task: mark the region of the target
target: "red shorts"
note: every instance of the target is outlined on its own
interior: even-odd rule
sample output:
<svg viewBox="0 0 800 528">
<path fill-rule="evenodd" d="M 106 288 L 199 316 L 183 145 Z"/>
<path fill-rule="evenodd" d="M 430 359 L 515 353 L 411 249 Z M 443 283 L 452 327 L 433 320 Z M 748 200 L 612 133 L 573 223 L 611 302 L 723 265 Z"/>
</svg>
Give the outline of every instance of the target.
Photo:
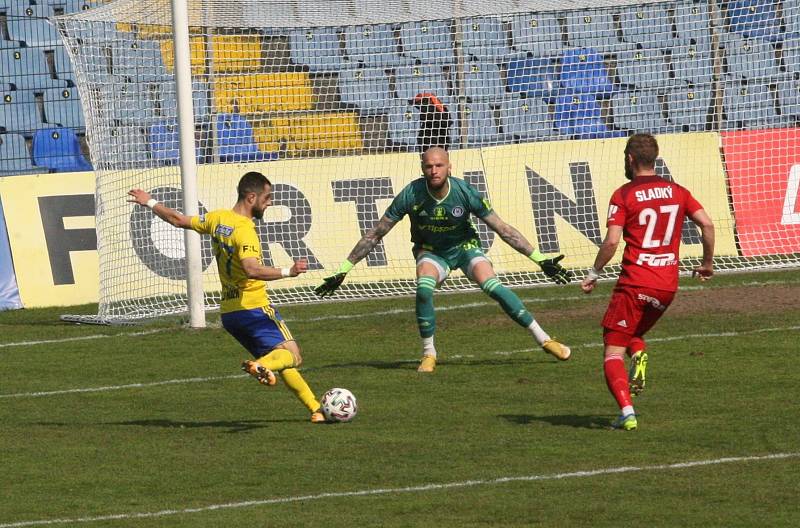
<svg viewBox="0 0 800 528">
<path fill-rule="evenodd" d="M 632 337 L 641 337 L 654 325 L 667 309 L 675 296 L 675 292 L 654 289 L 650 288 L 629 286 L 619 286 L 615 287 L 602 323 L 604 330 L 604 344 L 627 347 Z"/>
</svg>

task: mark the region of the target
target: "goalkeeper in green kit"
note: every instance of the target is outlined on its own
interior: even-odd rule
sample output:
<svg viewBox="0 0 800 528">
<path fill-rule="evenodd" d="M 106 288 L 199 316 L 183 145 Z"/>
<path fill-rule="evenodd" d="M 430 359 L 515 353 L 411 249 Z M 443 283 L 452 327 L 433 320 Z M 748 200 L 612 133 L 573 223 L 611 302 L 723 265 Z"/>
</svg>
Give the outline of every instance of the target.
<svg viewBox="0 0 800 528">
<path fill-rule="evenodd" d="M 332 295 L 355 264 L 367 256 L 384 236 L 406 215 L 410 216 L 413 253 L 416 260 L 416 316 L 423 347 L 419 372 L 431 372 L 435 369 L 437 353 L 434 344 L 434 337 L 436 321 L 433 300 L 434 291 L 448 276 L 452 269 L 460 269 L 487 294 L 499 303 L 508 316 L 531 332 L 539 345 L 546 351 L 562 361 L 570 357 L 570 348 L 554 340 L 544 331 L 514 292 L 504 286 L 495 275 L 492 265 L 481 249 L 476 229 L 470 219 L 470 213 L 479 217 L 509 245 L 538 264 L 546 275 L 556 283 L 567 284 L 574 275 L 559 264 L 564 255 L 549 259 L 537 251 L 519 231 L 499 218 L 487 200 L 482 199 L 478 191 L 463 180 L 450 176 L 451 166 L 447 151 L 439 147 L 431 147 L 421 156 L 421 166 L 424 176 L 408 184 L 394 199 L 377 225 L 363 236 L 334 275 L 327 277 L 315 291 L 321 297 Z"/>
</svg>

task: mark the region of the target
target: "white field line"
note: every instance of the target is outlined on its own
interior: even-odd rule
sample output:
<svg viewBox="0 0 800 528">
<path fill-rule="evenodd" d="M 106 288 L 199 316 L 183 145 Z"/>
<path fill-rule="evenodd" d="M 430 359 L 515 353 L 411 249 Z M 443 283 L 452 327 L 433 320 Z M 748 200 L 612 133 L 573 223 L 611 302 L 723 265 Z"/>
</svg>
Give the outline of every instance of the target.
<svg viewBox="0 0 800 528">
<path fill-rule="evenodd" d="M 537 482 L 632 473 L 677 470 L 726 464 L 773 461 L 800 457 L 800 452 L 748 456 L 730 457 L 665 464 L 594 469 L 560 473 L 501 477 L 492 479 L 480 479 L 440 483 L 431 483 L 405 487 L 383 488 L 369 488 L 357 490 L 260 499 L 237 502 L 215 504 L 192 508 L 162 510 L 153 512 L 138 512 L 97 516 L 12 522 L 0 524 L 0 528 L 19 528 L 32 526 L 63 525 L 119 520 L 154 518 L 216 511 L 301 502 L 316 502 L 321 505 L 321 500 L 354 497 L 388 495 L 490 486 L 520 482 Z"/>
<path fill-rule="evenodd" d="M 27 398 L 82 393 L 89 393 L 153 387 L 175 384 L 198 383 L 247 377 L 247 374 L 187 378 L 109 386 L 19 393 L 0 394 L 0 399 L 19 398 Z M 800 330 L 800 324 L 795 326 L 768 328 L 735 332 L 685 334 L 659 338 L 647 338 L 648 343 L 666 342 L 679 340 L 730 337 L 734 337 L 751 334 L 794 331 Z M 488 351 L 483 355 L 489 355 L 506 356 L 540 350 L 539 348 L 532 347 L 514 350 Z M 570 349 L 597 348 L 602 347 L 602 342 L 591 342 L 582 344 L 570 345 Z M 448 355 L 448 359 L 475 358 L 474 354 L 458 354 L 456 355 Z M 309 367 L 301 370 L 308 372 L 317 370 L 321 367 Z M 419 358 L 411 358 L 403 361 L 414 362 Z"/>
</svg>

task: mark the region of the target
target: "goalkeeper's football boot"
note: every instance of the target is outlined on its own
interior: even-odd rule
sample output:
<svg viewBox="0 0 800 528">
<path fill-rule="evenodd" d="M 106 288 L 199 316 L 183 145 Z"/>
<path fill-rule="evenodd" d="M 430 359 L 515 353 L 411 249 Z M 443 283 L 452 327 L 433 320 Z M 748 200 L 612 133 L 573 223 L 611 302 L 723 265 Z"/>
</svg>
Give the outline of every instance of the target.
<svg viewBox="0 0 800 528">
<path fill-rule="evenodd" d="M 428 355 L 424 355 L 417 370 L 418 372 L 425 373 L 429 373 L 434 371 L 436 364 L 436 358 L 432 356 Z"/>
<path fill-rule="evenodd" d="M 565 361 L 569 359 L 571 352 L 570 348 L 552 339 L 550 339 L 541 344 L 544 351 L 552 355 L 561 361 Z"/>
<path fill-rule="evenodd" d="M 644 351 L 639 351 L 632 355 L 630 365 L 628 376 L 629 378 L 629 387 L 631 395 L 634 396 L 641 394 L 645 387 L 646 379 L 646 372 L 648 360 L 648 354 Z"/>
<path fill-rule="evenodd" d="M 616 418 L 612 423 L 611 427 L 615 429 L 621 429 L 627 431 L 635 430 L 638 426 L 636 415 L 632 413 L 625 416 L 621 415 Z"/>
<path fill-rule="evenodd" d="M 246 372 L 257 379 L 262 385 L 273 386 L 277 383 L 277 378 L 273 372 L 254 361 L 250 360 L 247 360 L 242 363 L 242 370 Z"/>
<path fill-rule="evenodd" d="M 319 410 L 312 412 L 310 420 L 313 423 L 324 423 L 327 421 L 326 420 L 323 414 L 320 410 Z"/>
</svg>

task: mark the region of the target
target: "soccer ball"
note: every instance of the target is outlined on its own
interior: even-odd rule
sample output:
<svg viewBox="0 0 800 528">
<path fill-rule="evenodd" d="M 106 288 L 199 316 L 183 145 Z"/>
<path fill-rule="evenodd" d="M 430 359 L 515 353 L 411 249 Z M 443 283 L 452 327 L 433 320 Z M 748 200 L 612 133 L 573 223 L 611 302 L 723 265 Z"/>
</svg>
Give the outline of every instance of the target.
<svg viewBox="0 0 800 528">
<path fill-rule="evenodd" d="M 349 390 L 342 388 L 332 388 L 323 395 L 321 401 L 321 410 L 327 421 L 332 422 L 349 422 L 356 416 L 358 408 L 356 398 Z"/>
</svg>

